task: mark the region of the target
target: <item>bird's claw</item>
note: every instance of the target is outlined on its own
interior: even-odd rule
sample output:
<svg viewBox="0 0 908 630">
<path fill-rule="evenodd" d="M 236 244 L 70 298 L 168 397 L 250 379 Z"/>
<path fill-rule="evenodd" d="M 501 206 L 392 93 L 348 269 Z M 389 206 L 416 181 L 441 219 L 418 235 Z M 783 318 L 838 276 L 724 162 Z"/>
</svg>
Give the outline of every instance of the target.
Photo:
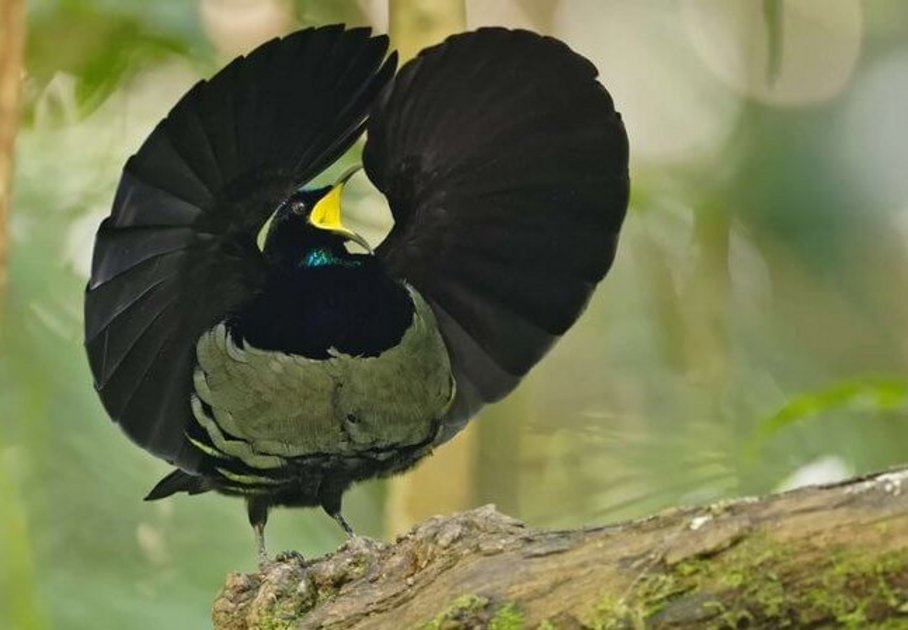
<svg viewBox="0 0 908 630">
<path fill-rule="evenodd" d="M 279 553 L 275 556 L 274 561 L 278 563 L 287 563 L 291 562 L 304 563 L 306 558 L 299 552 L 294 550 L 286 550 Z"/>
<path fill-rule="evenodd" d="M 305 564 L 305 557 L 300 553 L 294 550 L 287 550 L 277 554 L 273 559 L 266 554 L 259 554 L 258 561 L 260 572 L 265 570 L 276 564 L 294 563 Z"/>
<path fill-rule="evenodd" d="M 354 553 L 372 553 L 385 545 L 382 541 L 367 537 L 354 534 L 348 538 L 344 544 L 344 549 L 348 550 Z"/>
</svg>

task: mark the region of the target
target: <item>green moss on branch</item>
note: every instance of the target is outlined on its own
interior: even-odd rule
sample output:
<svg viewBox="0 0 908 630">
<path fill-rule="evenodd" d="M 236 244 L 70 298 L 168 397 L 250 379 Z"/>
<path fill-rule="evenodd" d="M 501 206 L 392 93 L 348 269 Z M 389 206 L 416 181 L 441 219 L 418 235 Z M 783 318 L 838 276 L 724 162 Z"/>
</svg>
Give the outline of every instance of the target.
<svg viewBox="0 0 908 630">
<path fill-rule="evenodd" d="M 306 562 L 294 557 L 251 575 L 233 574 L 214 608 L 215 627 L 219 630 L 329 628 L 490 628 L 494 630 L 605 628 L 687 628 L 908 627 L 908 491 L 908 471 L 895 471 L 831 486 L 699 508 L 676 509 L 644 520 L 606 528 L 556 532 L 529 529 L 489 507 L 426 521 L 392 545 L 358 541 L 323 559 Z"/>
</svg>

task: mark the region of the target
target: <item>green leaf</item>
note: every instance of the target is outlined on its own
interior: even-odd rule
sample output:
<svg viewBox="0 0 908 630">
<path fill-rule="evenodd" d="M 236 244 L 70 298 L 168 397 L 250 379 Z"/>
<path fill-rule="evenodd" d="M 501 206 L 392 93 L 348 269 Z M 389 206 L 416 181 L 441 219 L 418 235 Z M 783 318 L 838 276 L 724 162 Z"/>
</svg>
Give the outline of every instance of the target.
<svg viewBox="0 0 908 630">
<path fill-rule="evenodd" d="M 772 434 L 792 424 L 825 412 L 841 409 L 853 409 L 870 410 L 876 412 L 890 411 L 908 404 L 908 379 L 902 377 L 884 376 L 848 380 L 837 383 L 827 388 L 799 395 L 793 398 L 777 412 L 771 416 L 759 422 L 758 430 L 764 437 Z"/>
<path fill-rule="evenodd" d="M 68 0 L 54 3 L 44 10 L 34 12 L 30 15 L 26 48 L 26 65 L 30 79 L 41 89 L 59 72 L 70 74 L 77 79 L 76 91 L 77 103 L 83 114 L 91 112 L 126 78 L 168 57 L 183 56 L 189 52 L 193 42 L 192 31 L 181 30 L 157 23 L 146 16 L 125 12 L 102 11 L 91 3 Z"/>
</svg>

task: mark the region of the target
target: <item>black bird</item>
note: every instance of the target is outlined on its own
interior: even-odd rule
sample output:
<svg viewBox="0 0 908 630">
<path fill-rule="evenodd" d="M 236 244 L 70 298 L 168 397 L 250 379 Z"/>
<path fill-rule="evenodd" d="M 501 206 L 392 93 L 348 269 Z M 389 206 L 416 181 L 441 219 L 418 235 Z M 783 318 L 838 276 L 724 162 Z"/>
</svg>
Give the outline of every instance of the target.
<svg viewBox="0 0 908 630">
<path fill-rule="evenodd" d="M 355 481 L 402 472 L 458 432 L 483 404 L 502 399 L 574 322 L 612 263 L 628 200 L 628 144 L 622 121 L 591 63 L 558 40 L 526 31 L 487 28 L 454 36 L 422 52 L 395 75 L 396 53 L 387 55 L 388 38 L 337 25 L 303 30 L 266 43 L 190 89 L 125 165 L 111 213 L 98 229 L 85 305 L 86 346 L 97 390 L 107 411 L 134 442 L 177 467 L 146 496 L 153 500 L 181 491 L 193 494 L 211 490 L 244 497 L 263 558 L 265 521 L 271 506 L 320 506 L 352 534 L 341 514 L 341 495 Z M 346 176 L 331 187 L 306 187 L 350 147 L 368 130 L 362 161 L 368 178 L 388 198 L 395 224 L 376 250 L 341 223 L 340 198 Z M 271 217 L 262 249 L 256 238 Z M 360 243 L 366 253 L 349 253 L 348 243 Z"/>
</svg>

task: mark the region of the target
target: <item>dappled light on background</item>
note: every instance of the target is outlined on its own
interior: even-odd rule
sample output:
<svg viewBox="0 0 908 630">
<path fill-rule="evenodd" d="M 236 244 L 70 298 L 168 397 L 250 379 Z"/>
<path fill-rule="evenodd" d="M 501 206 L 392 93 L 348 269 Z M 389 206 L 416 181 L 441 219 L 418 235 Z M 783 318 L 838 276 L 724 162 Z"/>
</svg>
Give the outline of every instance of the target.
<svg viewBox="0 0 908 630">
<path fill-rule="evenodd" d="M 804 105 L 821 102 L 835 97 L 845 88 L 854 70 L 861 51 L 863 32 L 862 6 L 858 0 L 775 0 L 757 2 L 749 0 L 682 0 L 684 21 L 696 50 L 710 69 L 732 88 L 742 94 L 773 105 Z"/>
<path fill-rule="evenodd" d="M 884 58 L 872 64 L 861 79 L 849 101 L 844 124 L 838 131 L 837 151 L 842 153 L 844 164 L 854 172 L 856 182 L 865 196 L 896 211 L 908 207 L 908 126 L 905 121 L 908 110 L 908 53 L 902 52 Z"/>
<path fill-rule="evenodd" d="M 280 36 L 292 30 L 294 22 L 292 4 L 290 0 L 199 0 L 199 11 L 206 34 L 217 49 L 223 56 L 231 58 L 249 51 L 259 44 L 272 38 Z"/>
<path fill-rule="evenodd" d="M 632 200 L 614 267 L 577 324 L 509 398 L 484 410 L 466 444 L 450 443 L 462 456 L 443 494 L 429 477 L 412 476 L 404 495 L 382 481 L 357 486 L 344 500 L 348 518 L 361 533 L 381 538 L 410 522 L 420 507 L 444 510 L 490 502 L 533 525 L 573 527 L 638 517 L 680 503 L 697 503 L 864 473 L 908 460 L 908 125 L 908 3 L 896 0 L 862 3 L 852 0 L 701 0 L 628 2 L 617 0 L 466 2 L 468 26 L 495 23 L 547 31 L 593 60 L 621 112 L 630 136 Z M 223 0 L 33 2 L 24 120 L 17 139 L 10 273 L 0 364 L 0 417 L 13 420 L 0 424 L 0 493 L 13 498 L 0 506 L 0 532 L 29 530 L 10 554 L 0 539 L 0 570 L 12 562 L 23 576 L 21 614 L 63 628 L 206 628 L 209 602 L 228 571 L 253 568 L 252 539 L 240 501 L 214 496 L 180 497 L 150 505 L 140 499 L 167 467 L 127 442 L 96 400 L 82 345 L 82 299 L 95 228 L 110 209 L 122 165 L 185 90 L 233 55 L 296 27 L 341 20 L 388 30 L 387 1 L 340 2 Z M 294 548 L 311 557 L 335 549 L 343 537 L 330 520 L 312 510 L 279 510 L 268 524 L 274 550 Z M 360 172 L 343 194 L 351 225 L 375 246 L 391 226 L 387 202 Z M 359 145 L 318 181 L 327 183 L 361 158 Z M 51 45 L 64 30 L 70 35 L 66 47 Z"/>
<path fill-rule="evenodd" d="M 526 0 L 503 0 L 496 2 L 489 2 L 485 0 L 467 0 L 467 25 L 469 29 L 506 24 L 514 28 L 521 28 L 545 32 L 551 32 L 553 18 L 563 1 L 547 2 L 534 2 Z"/>
<path fill-rule="evenodd" d="M 586 0 L 560 3 L 555 16 L 555 33 L 570 33 L 569 42 L 595 63 L 622 113 L 631 143 L 631 161 L 682 162 L 687 163 L 717 152 L 732 131 L 740 110 L 739 99 L 708 71 L 690 47 L 673 3 L 634 3 L 611 1 Z"/>
<path fill-rule="evenodd" d="M 833 483 L 845 480 L 854 475 L 854 471 L 840 457 L 828 454 L 800 467 L 782 481 L 776 489 L 781 492 L 808 486 Z"/>
<path fill-rule="evenodd" d="M 110 211 L 111 193 L 123 163 L 154 127 L 174 100 L 194 83 L 195 73 L 185 62 L 175 59 L 157 67 L 141 72 L 89 114 L 80 117 L 76 112 L 75 81 L 60 74 L 36 98 L 34 125 L 20 132 L 19 150 L 30 157 L 28 163 L 19 165 L 18 174 L 27 202 L 43 209 L 40 214 L 17 213 L 13 219 L 19 231 L 44 230 L 47 220 L 62 228 L 68 228 L 65 243 L 56 253 L 63 263 L 87 280 L 91 259 L 91 247 L 97 227 Z M 79 156 L 63 168 L 59 165 L 60 155 Z M 54 100 L 56 115 L 49 112 L 48 100 Z M 53 186 L 45 186 L 49 173 L 53 173 Z M 77 312 L 81 307 L 75 302 L 72 309 Z"/>
</svg>

